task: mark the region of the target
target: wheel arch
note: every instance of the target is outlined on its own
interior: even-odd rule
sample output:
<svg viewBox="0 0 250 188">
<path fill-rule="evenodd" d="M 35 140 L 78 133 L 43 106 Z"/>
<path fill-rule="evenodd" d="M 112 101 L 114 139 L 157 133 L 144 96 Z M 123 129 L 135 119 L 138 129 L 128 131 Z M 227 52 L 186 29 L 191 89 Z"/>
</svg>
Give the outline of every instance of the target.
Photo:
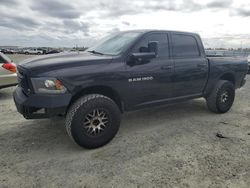
<svg viewBox="0 0 250 188">
<path fill-rule="evenodd" d="M 214 78 L 209 78 L 208 82 L 205 89 L 203 93 L 204 98 L 205 97 L 209 96 L 213 89 L 216 84 L 217 83 L 221 80 L 224 80 L 232 82 L 235 87 L 236 87 L 236 79 L 234 73 L 230 72 L 224 72 L 224 73 L 214 76 Z"/>
<path fill-rule="evenodd" d="M 91 86 L 84 88 L 79 91 L 74 95 L 73 96 L 69 105 L 70 106 L 78 99 L 83 96 L 89 94 L 100 94 L 110 98 L 117 104 L 121 112 L 124 112 L 124 107 L 123 102 L 118 92 L 111 87 L 110 86 L 98 85 L 94 85 L 96 86 Z"/>
<path fill-rule="evenodd" d="M 226 73 L 222 75 L 221 75 L 219 79 L 220 80 L 226 80 L 231 82 L 235 85 L 236 84 L 235 81 L 235 77 L 233 73 Z"/>
</svg>

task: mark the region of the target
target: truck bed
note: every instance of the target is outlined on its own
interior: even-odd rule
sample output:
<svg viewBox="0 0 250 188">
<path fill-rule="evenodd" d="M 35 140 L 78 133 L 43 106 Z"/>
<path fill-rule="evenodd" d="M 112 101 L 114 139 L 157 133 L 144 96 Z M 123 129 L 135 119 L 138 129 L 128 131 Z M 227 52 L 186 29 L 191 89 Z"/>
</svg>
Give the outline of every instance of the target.
<svg viewBox="0 0 250 188">
<path fill-rule="evenodd" d="M 206 89 L 208 91 L 212 89 L 216 80 L 222 76 L 221 74 L 226 72 L 229 74 L 225 75 L 229 77 L 231 76 L 236 88 L 237 88 L 241 87 L 243 83 L 242 83 L 247 73 L 248 67 L 247 63 L 247 59 L 243 57 L 209 57 L 208 55 L 207 60 L 208 58 L 209 68 L 208 81 Z"/>
</svg>

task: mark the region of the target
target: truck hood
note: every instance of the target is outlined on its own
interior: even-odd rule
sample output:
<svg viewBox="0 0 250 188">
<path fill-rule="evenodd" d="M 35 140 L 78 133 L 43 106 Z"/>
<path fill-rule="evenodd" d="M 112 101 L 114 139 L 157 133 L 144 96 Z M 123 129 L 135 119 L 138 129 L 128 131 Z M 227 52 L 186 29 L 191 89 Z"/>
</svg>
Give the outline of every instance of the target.
<svg viewBox="0 0 250 188">
<path fill-rule="evenodd" d="M 112 56 L 100 55 L 92 54 L 88 52 L 83 52 L 79 53 L 75 52 L 74 53 L 70 52 L 72 53 L 63 53 L 48 55 L 44 55 L 37 57 L 28 59 L 20 63 L 19 66 L 29 71 L 36 72 L 43 72 L 57 70 L 64 68 L 71 67 L 84 66 L 96 64 L 101 64 L 108 63 L 112 61 Z"/>
</svg>

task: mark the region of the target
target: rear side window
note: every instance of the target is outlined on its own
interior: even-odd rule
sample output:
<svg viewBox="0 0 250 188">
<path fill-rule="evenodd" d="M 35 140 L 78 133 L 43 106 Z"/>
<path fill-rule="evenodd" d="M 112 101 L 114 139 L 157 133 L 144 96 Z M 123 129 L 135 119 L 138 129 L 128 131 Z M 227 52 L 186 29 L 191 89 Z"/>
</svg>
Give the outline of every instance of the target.
<svg viewBox="0 0 250 188">
<path fill-rule="evenodd" d="M 11 62 L 11 61 L 7 56 L 0 52 L 0 63 L 4 63 Z"/>
<path fill-rule="evenodd" d="M 151 42 L 158 42 L 158 57 L 165 57 L 165 58 L 169 57 L 169 53 L 168 38 L 168 34 L 166 33 L 150 33 L 152 34 L 147 34 L 143 39 L 143 40 L 138 43 L 135 48 L 134 52 L 148 52 L 148 43 Z"/>
<path fill-rule="evenodd" d="M 5 62 L 5 60 L 1 57 L 1 53 L 0 56 L 0 64 L 6 63 Z"/>
<path fill-rule="evenodd" d="M 196 57 L 200 56 L 200 53 L 196 39 L 193 36 L 181 34 L 174 34 L 172 35 L 173 45 L 173 56 L 176 57 Z"/>
</svg>

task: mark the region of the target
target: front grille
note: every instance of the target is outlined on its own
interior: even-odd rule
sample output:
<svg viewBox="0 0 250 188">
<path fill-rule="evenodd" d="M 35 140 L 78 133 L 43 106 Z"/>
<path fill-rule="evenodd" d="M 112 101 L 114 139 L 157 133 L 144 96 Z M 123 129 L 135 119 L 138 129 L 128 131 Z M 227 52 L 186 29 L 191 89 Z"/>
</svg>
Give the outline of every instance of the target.
<svg viewBox="0 0 250 188">
<path fill-rule="evenodd" d="M 23 71 L 19 68 L 18 69 L 17 76 L 18 82 L 18 86 L 22 88 L 23 92 L 27 95 L 31 92 L 28 91 L 30 91 L 27 77 Z"/>
</svg>

